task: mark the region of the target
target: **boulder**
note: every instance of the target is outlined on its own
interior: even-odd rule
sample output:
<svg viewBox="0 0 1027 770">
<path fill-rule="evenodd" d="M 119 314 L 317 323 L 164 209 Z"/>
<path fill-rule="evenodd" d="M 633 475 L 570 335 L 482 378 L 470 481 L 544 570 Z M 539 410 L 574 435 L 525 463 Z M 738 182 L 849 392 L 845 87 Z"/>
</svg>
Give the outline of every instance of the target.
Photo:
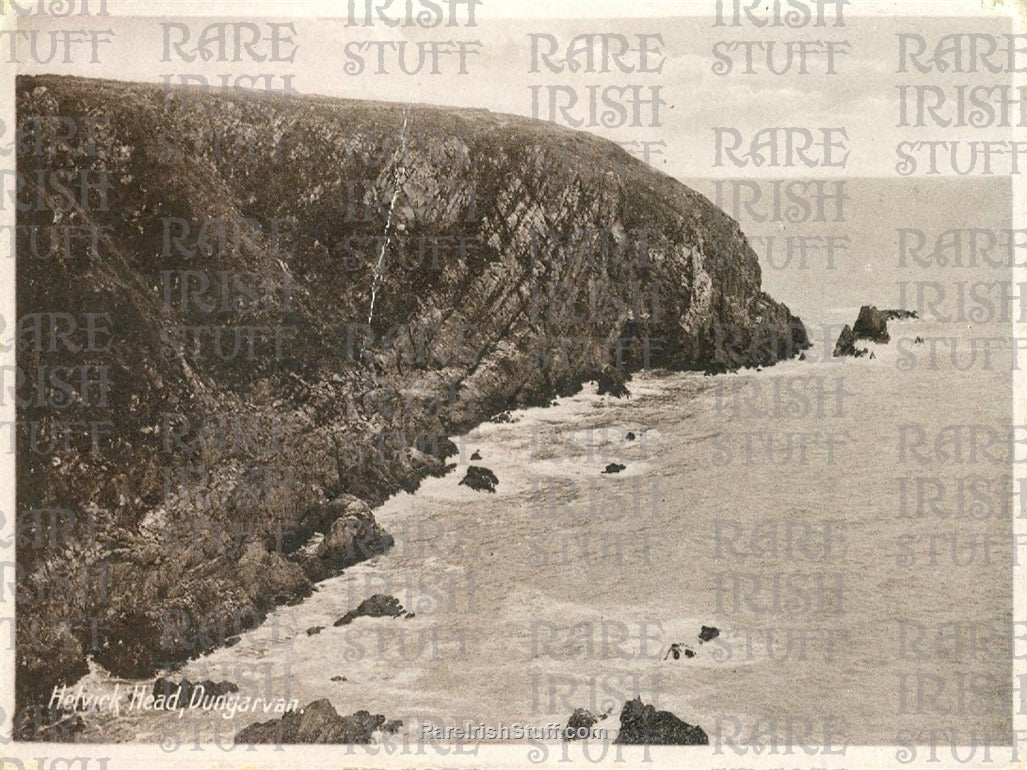
<svg viewBox="0 0 1027 770">
<path fill-rule="evenodd" d="M 617 398 L 630 397 L 630 393 L 627 387 L 627 378 L 624 373 L 611 367 L 608 367 L 593 376 L 597 384 L 597 391 L 598 395 L 610 395 Z"/>
<path fill-rule="evenodd" d="M 700 727 L 687 724 L 669 711 L 657 711 L 653 706 L 642 703 L 641 698 L 637 698 L 626 702 L 620 714 L 620 731 L 614 743 L 629 745 L 707 745 L 709 741 L 708 735 Z"/>
<path fill-rule="evenodd" d="M 361 602 L 356 609 L 347 612 L 334 623 L 336 627 L 349 624 L 358 617 L 407 617 L 411 615 L 405 612 L 399 600 L 392 596 L 383 594 L 376 594 Z"/>
<path fill-rule="evenodd" d="M 483 491 L 494 493 L 495 489 L 499 482 L 498 478 L 492 470 L 479 466 L 470 466 L 467 471 L 463 480 L 461 480 L 460 485 L 465 485 L 476 491 Z"/>
<path fill-rule="evenodd" d="M 352 496 L 337 499 L 328 504 L 328 514 L 334 519 L 317 550 L 317 556 L 324 562 L 336 568 L 349 566 L 386 551 L 394 544 L 393 538 L 378 525 L 370 508 L 364 501 Z"/>
<path fill-rule="evenodd" d="M 862 306 L 855 324 L 852 329 L 855 339 L 867 339 L 879 343 L 886 343 L 891 339 L 887 329 L 887 317 L 874 306 Z"/>
<path fill-rule="evenodd" d="M 374 733 L 379 730 L 386 731 L 386 719 L 384 715 L 372 714 L 363 709 L 347 717 L 340 716 L 328 699 L 322 699 L 313 702 L 298 711 L 290 712 L 280 718 L 250 725 L 235 735 L 234 741 L 236 745 L 273 744 L 368 744 L 372 742 Z M 388 732 L 395 732 L 402 723 L 399 719 L 387 723 Z"/>
<path fill-rule="evenodd" d="M 601 473 L 608 474 L 616 474 L 621 472 L 626 469 L 625 465 L 617 463 L 609 463 L 606 467 Z"/>
<path fill-rule="evenodd" d="M 566 727 L 563 733 L 564 740 L 575 740 L 585 737 L 586 733 L 579 733 L 578 730 L 586 731 L 593 726 L 601 719 L 605 719 L 605 714 L 597 716 L 588 710 L 583 708 L 577 708 L 568 720 Z"/>
</svg>

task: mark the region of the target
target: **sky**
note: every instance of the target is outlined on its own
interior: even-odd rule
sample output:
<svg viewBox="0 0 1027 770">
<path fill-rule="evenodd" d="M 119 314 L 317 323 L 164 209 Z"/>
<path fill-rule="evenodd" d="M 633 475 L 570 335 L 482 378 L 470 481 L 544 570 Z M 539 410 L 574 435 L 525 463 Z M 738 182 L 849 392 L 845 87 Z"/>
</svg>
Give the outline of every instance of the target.
<svg viewBox="0 0 1027 770">
<path fill-rule="evenodd" d="M 621 18 L 504 18 L 511 5 L 484 2 L 475 12 L 475 26 L 467 26 L 467 10 L 456 9 L 458 25 L 429 28 L 347 25 L 344 3 L 338 2 L 336 17 L 308 18 L 294 14 L 230 17 L 232 21 L 255 22 L 263 38 L 254 49 L 268 56 L 269 22 L 293 24 L 280 51 L 293 53 L 292 61 L 183 60 L 168 43 L 188 38 L 183 50 L 190 51 L 210 20 L 183 16 L 73 16 L 75 29 L 113 30 L 112 43 L 99 45 L 98 62 L 79 55 L 75 62 L 31 62 L 23 44 L 18 71 L 146 81 L 230 77 L 272 74 L 277 88 L 287 79 L 300 92 L 352 98 L 451 105 L 547 118 L 624 143 L 627 150 L 640 155 L 646 142 L 651 149 L 649 163 L 677 178 L 799 175 L 895 177 L 899 141 L 943 138 L 1009 139 L 1011 128 L 960 129 L 899 127 L 899 86 L 940 85 L 949 90 L 956 85 L 1008 85 L 1009 76 L 986 73 L 899 73 L 899 33 L 916 32 L 932 44 L 942 33 L 969 32 L 997 35 L 1010 31 L 1010 17 L 884 17 L 843 11 L 841 27 L 828 11 L 826 26 L 717 26 L 712 3 L 677 3 L 677 9 L 703 11 L 707 15 Z M 820 140 L 822 128 L 844 129 L 845 167 L 737 167 L 716 155 L 716 129 L 732 142 L 737 131 L 745 149 L 756 132 L 767 127 L 792 127 Z M 557 47 L 551 61 L 560 62 L 575 36 L 592 34 L 593 71 L 551 72 L 541 58 L 533 68 L 533 40 L 542 51 Z M 398 49 L 401 43 L 412 66 L 422 45 L 440 46 L 438 73 L 405 74 L 399 70 Z M 612 58 L 603 66 L 602 46 L 618 51 L 622 41 L 598 36 L 610 32 L 622 36 L 633 52 L 619 59 L 626 66 L 641 67 L 640 44 L 650 51 L 644 63 L 660 72 L 621 72 Z M 635 92 L 642 101 L 636 122 L 613 112 L 610 126 L 601 120 L 606 104 L 599 103 L 598 121 L 588 120 L 591 93 L 625 107 L 631 116 Z M 70 28 L 68 19 L 32 16 L 20 19 L 23 28 L 44 31 Z M 778 76 L 768 71 L 767 50 L 774 66 L 783 69 L 792 50 L 792 70 Z M 746 40 L 752 42 L 754 74 L 745 73 Z M 550 112 L 551 102 L 563 107 L 572 97 L 578 103 L 566 113 Z M 800 44 L 808 51 L 806 73 L 800 72 Z M 826 74 L 829 44 L 833 51 L 833 74 Z M 730 60 L 733 69 L 726 75 L 716 74 Z M 650 101 L 655 94 L 661 102 L 656 115 Z M 457 52 L 461 44 L 467 53 L 462 62 Z"/>
</svg>

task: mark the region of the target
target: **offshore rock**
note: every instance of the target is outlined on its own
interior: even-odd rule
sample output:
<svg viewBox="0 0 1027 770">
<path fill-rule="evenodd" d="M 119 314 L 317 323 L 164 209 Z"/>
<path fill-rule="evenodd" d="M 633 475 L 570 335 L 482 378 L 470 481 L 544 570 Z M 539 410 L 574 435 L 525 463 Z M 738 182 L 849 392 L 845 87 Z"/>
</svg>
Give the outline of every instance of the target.
<svg viewBox="0 0 1027 770">
<path fill-rule="evenodd" d="M 639 697 L 625 703 L 620 715 L 620 730 L 614 743 L 621 744 L 671 745 L 706 745 L 710 742 L 703 728 L 687 724 L 669 711 L 658 711 L 651 705 L 643 704 Z"/>
<path fill-rule="evenodd" d="M 833 352 L 833 357 L 854 356 L 856 355 L 855 343 L 856 339 L 852 329 L 849 325 L 845 325 L 836 342 Z"/>
<path fill-rule="evenodd" d="M 487 468 L 479 466 L 469 466 L 466 472 L 465 478 L 460 481 L 459 485 L 467 486 L 476 491 L 482 491 L 495 493 L 495 489 L 499 482 L 498 478 L 494 472 Z"/>
<path fill-rule="evenodd" d="M 874 306 L 862 306 L 852 331 L 856 339 L 866 339 L 880 343 L 887 343 L 890 339 L 887 327 L 887 316 Z"/>
<path fill-rule="evenodd" d="M 356 609 L 349 611 L 333 623 L 335 627 L 347 625 L 359 617 L 413 617 L 410 613 L 405 612 L 399 600 L 392 596 L 383 594 L 376 594 L 361 602 Z"/>
</svg>

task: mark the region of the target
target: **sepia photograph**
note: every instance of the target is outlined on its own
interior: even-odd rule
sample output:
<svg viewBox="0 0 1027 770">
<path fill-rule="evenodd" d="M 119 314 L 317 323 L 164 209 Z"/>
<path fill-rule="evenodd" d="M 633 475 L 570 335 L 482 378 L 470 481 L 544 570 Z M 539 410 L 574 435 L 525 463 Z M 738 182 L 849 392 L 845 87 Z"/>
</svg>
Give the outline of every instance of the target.
<svg viewBox="0 0 1027 770">
<path fill-rule="evenodd" d="M 1017 768 L 1027 757 L 1027 217 L 1027 7 L 1018 0 L 593 0 L 267 0 L 0 0 L 0 411 L 0 618 L 8 638 L 0 671 L 0 770 L 296 767 Z"/>
</svg>

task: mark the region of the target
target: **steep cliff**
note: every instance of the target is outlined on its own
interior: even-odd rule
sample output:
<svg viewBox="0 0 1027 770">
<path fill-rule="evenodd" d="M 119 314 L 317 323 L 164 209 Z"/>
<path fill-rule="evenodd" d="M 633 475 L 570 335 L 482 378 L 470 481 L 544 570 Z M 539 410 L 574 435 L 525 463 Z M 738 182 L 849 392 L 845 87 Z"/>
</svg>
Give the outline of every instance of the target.
<svg viewBox="0 0 1027 770">
<path fill-rule="evenodd" d="M 605 140 L 520 118 L 477 111 L 246 93 L 224 96 L 158 86 L 54 77 L 19 78 L 18 365 L 25 376 L 18 388 L 18 704 L 25 707 L 81 674 L 88 654 L 118 674 L 142 676 L 200 653 L 259 621 L 274 605 L 306 594 L 314 580 L 389 546 L 367 509 L 444 467 L 453 447 L 445 438 L 512 406 L 543 403 L 595 379 L 622 381 L 640 367 L 727 369 L 774 362 L 808 346 L 802 323 L 761 291 L 758 262 L 737 224 L 699 194 L 648 167 Z"/>
</svg>

